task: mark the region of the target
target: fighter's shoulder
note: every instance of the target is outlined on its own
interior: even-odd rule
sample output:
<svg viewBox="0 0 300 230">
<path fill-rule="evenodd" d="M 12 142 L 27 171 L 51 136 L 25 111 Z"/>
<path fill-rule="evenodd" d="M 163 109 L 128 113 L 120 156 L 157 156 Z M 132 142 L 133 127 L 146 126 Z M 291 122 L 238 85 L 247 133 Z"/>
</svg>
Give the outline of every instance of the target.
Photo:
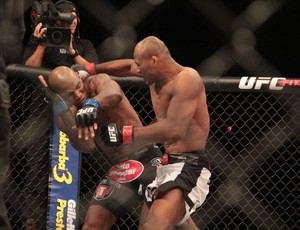
<svg viewBox="0 0 300 230">
<path fill-rule="evenodd" d="M 204 85 L 199 73 L 194 69 L 193 68 L 185 67 L 177 76 L 176 81 L 175 79 L 173 90 L 174 94 L 181 95 L 198 95 L 199 92 L 203 90 Z"/>
<path fill-rule="evenodd" d="M 202 79 L 198 71 L 193 68 L 189 67 L 184 67 L 180 73 L 178 75 L 178 81 L 191 81 L 196 83 L 197 82 L 203 81 L 202 80 Z"/>
<path fill-rule="evenodd" d="M 102 73 L 101 73 L 94 75 L 90 75 L 85 81 L 84 83 L 87 84 L 93 83 L 95 84 L 99 84 L 104 83 L 108 81 L 111 81 L 112 80 L 108 74 Z"/>
</svg>

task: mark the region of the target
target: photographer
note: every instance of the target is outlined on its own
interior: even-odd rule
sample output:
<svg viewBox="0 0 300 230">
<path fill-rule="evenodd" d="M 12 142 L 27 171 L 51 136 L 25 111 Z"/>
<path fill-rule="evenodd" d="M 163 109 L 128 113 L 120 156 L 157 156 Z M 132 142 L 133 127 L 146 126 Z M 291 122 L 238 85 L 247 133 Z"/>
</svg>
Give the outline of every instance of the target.
<svg viewBox="0 0 300 230">
<path fill-rule="evenodd" d="M 58 12 L 62 14 L 67 13 L 74 15 L 72 22 L 60 20 L 53 21 L 46 17 L 45 22 L 40 22 L 39 18 L 45 18 L 45 16 L 41 16 L 36 11 L 37 17 L 31 16 L 32 18 L 33 25 L 36 25 L 33 33 L 25 49 L 24 60 L 25 65 L 39 67 L 45 67 L 53 69 L 58 66 L 67 66 L 69 67 L 74 64 L 86 64 L 90 62 L 98 62 L 98 57 L 92 43 L 88 40 L 79 38 L 79 25 L 80 21 L 79 16 L 79 12 L 76 6 L 70 2 L 62 0 L 57 2 L 55 6 Z M 70 29 L 71 33 L 70 43 L 68 47 L 52 46 L 47 46 L 45 42 L 45 38 L 50 36 L 47 33 L 47 27 L 62 27 Z M 51 13 L 47 14 L 51 16 Z"/>
<path fill-rule="evenodd" d="M 37 85 L 33 88 L 29 88 L 31 97 L 30 112 L 26 121 L 12 131 L 12 144 L 11 156 L 14 157 L 21 155 L 26 157 L 26 164 L 23 172 L 17 172 L 21 174 L 27 173 L 24 179 L 24 188 L 14 184 L 14 178 L 9 179 L 13 182 L 9 183 L 17 189 L 21 189 L 19 199 L 10 201 L 17 213 L 21 216 L 23 226 L 27 220 L 32 219 L 37 229 L 45 229 L 47 218 L 48 181 L 49 171 L 49 149 L 52 125 L 52 112 L 48 105 L 44 100 L 39 83 L 32 82 Z M 58 66 L 66 66 L 70 67 L 74 64 L 82 64 L 92 62 L 98 62 L 98 57 L 95 49 L 92 43 L 88 40 L 79 38 L 79 12 L 77 7 L 71 2 L 63 0 L 57 2 L 54 6 L 60 14 L 73 15 L 72 20 L 69 22 L 59 17 L 50 17 L 52 12 L 42 12 L 42 16 L 37 13 L 31 14 L 31 18 L 34 30 L 29 42 L 26 44 L 23 57 L 25 65 L 36 67 L 54 68 Z M 48 38 L 52 36 L 45 32 L 50 28 L 56 30 L 60 33 L 60 28 L 65 28 L 70 29 L 70 38 L 65 38 L 69 41 L 67 47 L 63 38 L 60 44 L 46 44 Z M 35 6 L 40 7 L 41 4 L 52 2 L 47 0 L 43 1 L 34 1 L 31 11 L 35 11 Z"/>
</svg>

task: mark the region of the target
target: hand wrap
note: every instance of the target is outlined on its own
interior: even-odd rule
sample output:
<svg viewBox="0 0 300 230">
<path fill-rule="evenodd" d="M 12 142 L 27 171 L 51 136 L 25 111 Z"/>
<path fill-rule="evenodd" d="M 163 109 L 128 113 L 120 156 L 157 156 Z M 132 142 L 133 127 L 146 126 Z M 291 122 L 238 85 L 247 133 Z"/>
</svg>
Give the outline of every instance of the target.
<svg viewBox="0 0 300 230">
<path fill-rule="evenodd" d="M 94 63 L 89 63 L 85 65 L 81 65 L 75 64 L 71 66 L 71 69 L 78 74 L 83 81 L 90 75 L 95 75 L 96 73 L 96 68 Z"/>
<path fill-rule="evenodd" d="M 134 126 L 129 125 L 127 126 L 121 126 L 117 124 L 112 124 L 114 123 L 103 126 L 101 129 L 101 138 L 104 143 L 108 146 L 118 146 L 122 144 L 126 144 L 134 142 L 133 141 L 133 136 Z"/>
</svg>

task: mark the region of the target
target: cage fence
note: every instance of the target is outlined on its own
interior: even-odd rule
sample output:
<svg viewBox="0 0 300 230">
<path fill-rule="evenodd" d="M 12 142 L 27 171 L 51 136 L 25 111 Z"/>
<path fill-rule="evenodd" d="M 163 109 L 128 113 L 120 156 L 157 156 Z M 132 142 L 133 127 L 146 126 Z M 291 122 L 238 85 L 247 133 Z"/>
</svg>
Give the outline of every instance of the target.
<svg viewBox="0 0 300 230">
<path fill-rule="evenodd" d="M 250 91 L 232 91 L 224 84 L 217 88 L 207 87 L 207 102 L 210 115 L 211 129 L 206 149 L 211 161 L 212 174 L 210 192 L 205 202 L 192 217 L 195 222 L 200 229 L 299 229 L 300 211 L 299 197 L 300 191 L 299 185 L 300 129 L 300 94 L 287 92 L 274 92 L 266 90 Z M 10 78 L 10 84 L 12 104 L 10 110 L 12 121 L 11 151 L 10 156 L 11 162 L 5 188 L 5 198 L 12 227 L 16 230 L 25 229 L 25 223 L 31 217 L 41 229 L 46 229 L 48 201 L 49 153 L 51 121 L 49 105 L 44 101 L 40 85 L 36 82 L 29 79 Z M 83 223 L 88 204 L 100 180 L 104 175 L 110 164 L 100 151 L 96 150 L 91 154 L 81 154 L 82 159 L 80 179 L 79 222 Z M 126 86 L 123 90 L 145 125 L 150 124 L 153 120 L 155 115 L 152 109 L 148 88 L 131 85 L 130 87 Z M 113 229 L 137 229 L 141 207 L 141 202 L 122 216 L 114 225 Z"/>
</svg>

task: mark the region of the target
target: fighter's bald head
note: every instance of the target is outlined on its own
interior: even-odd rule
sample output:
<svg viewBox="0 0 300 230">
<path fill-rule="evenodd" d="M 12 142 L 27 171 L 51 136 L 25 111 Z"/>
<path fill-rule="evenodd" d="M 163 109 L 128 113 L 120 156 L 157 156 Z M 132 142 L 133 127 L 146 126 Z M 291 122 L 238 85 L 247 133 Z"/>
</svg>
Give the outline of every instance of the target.
<svg viewBox="0 0 300 230">
<path fill-rule="evenodd" d="M 59 94 L 60 92 L 64 92 L 67 88 L 67 86 L 68 86 L 74 82 L 74 80 L 78 78 L 77 74 L 71 69 L 67 67 L 63 66 L 59 66 L 52 70 L 49 76 L 48 83 L 49 81 L 49 85 L 52 91 Z"/>
<path fill-rule="evenodd" d="M 170 53 L 167 47 L 163 41 L 154 36 L 149 36 L 142 40 L 136 45 L 136 49 L 139 49 L 141 53 L 142 52 L 145 57 L 157 56 L 164 57 L 169 57 L 170 55 Z"/>
</svg>

